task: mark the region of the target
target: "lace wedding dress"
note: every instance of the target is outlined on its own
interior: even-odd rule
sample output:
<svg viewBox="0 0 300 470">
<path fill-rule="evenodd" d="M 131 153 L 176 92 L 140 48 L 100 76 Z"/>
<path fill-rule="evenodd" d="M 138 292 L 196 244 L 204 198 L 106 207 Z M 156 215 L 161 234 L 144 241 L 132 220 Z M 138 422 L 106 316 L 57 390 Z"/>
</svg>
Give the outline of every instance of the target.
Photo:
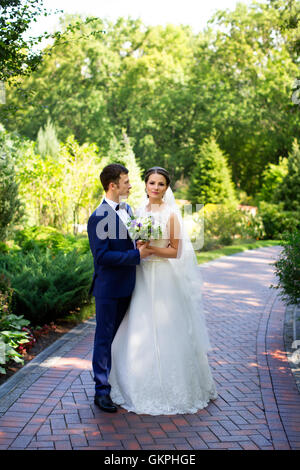
<svg viewBox="0 0 300 470">
<path fill-rule="evenodd" d="M 142 260 L 137 268 L 135 289 L 133 293 L 130 306 L 117 332 L 112 345 L 112 365 L 109 381 L 111 385 L 111 397 L 114 402 L 127 410 L 140 414 L 158 415 L 163 414 L 169 415 L 185 413 L 194 413 L 207 406 L 210 400 L 217 397 L 215 385 L 207 359 L 207 351 L 209 343 L 204 323 L 200 321 L 202 305 L 197 302 L 197 313 L 192 301 L 192 296 L 183 281 L 182 275 L 178 271 L 177 260 L 158 257 L 152 256 Z M 172 209 L 166 204 L 162 212 L 149 212 L 144 208 L 138 215 L 145 216 L 151 214 L 167 232 L 167 225 Z M 167 238 L 150 241 L 152 245 L 167 247 L 169 242 Z"/>
</svg>

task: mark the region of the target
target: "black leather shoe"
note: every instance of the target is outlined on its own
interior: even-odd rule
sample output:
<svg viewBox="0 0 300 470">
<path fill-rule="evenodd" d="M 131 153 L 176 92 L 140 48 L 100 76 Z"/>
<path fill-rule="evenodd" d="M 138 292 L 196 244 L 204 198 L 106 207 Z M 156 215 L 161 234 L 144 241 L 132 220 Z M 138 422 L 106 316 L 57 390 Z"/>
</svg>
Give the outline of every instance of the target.
<svg viewBox="0 0 300 470">
<path fill-rule="evenodd" d="M 112 401 L 110 395 L 106 395 L 100 396 L 95 395 L 94 399 L 94 403 L 101 409 L 104 411 L 112 413 L 117 411 L 117 407 Z"/>
</svg>

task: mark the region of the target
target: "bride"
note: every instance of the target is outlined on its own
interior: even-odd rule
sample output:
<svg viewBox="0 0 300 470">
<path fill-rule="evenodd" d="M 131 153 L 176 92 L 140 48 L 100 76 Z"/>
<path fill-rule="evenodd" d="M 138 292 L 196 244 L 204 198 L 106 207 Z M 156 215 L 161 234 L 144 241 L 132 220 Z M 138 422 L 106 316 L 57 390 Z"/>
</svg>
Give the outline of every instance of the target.
<svg viewBox="0 0 300 470">
<path fill-rule="evenodd" d="M 142 260 L 137 269 L 136 283 L 129 308 L 117 332 L 112 345 L 112 366 L 109 380 L 111 387 L 111 397 L 114 402 L 127 410 L 140 414 L 160 415 L 165 414 L 194 413 L 207 406 L 210 400 L 217 398 L 216 388 L 207 359 L 207 352 L 210 346 L 201 304 L 201 280 L 194 251 L 189 237 L 184 234 L 182 219 L 170 187 L 170 176 L 164 168 L 152 167 L 145 175 L 146 190 L 148 198 L 144 206 L 139 209 L 137 215 L 141 217 L 152 216 L 163 230 L 163 238 L 150 241 L 151 256 Z"/>
</svg>

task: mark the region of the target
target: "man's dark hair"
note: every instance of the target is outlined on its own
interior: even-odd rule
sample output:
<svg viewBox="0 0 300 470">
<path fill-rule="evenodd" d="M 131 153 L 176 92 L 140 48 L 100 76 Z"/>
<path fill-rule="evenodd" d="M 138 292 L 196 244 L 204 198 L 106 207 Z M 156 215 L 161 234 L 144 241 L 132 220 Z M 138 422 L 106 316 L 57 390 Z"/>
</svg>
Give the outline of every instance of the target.
<svg viewBox="0 0 300 470">
<path fill-rule="evenodd" d="M 119 182 L 120 176 L 122 174 L 128 174 L 128 169 L 124 166 L 120 164 L 108 164 L 102 171 L 100 175 L 100 180 L 103 187 L 105 191 L 107 191 L 110 183 L 112 182 L 116 184 L 120 183 Z"/>
</svg>

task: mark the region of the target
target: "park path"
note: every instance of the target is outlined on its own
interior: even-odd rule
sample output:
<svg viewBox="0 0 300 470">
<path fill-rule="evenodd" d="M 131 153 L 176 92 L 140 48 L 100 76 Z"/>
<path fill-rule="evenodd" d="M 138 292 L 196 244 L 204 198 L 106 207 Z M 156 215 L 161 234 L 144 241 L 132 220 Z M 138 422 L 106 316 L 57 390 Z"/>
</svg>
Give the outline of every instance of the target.
<svg viewBox="0 0 300 470">
<path fill-rule="evenodd" d="M 94 330 L 94 320 L 89 320 L 61 339 L 32 364 L 25 367 L 0 388 L 0 449 L 97 449 L 122 450 L 136 449 L 191 450 L 195 449 L 284 450 L 300 448 L 300 395 L 288 362 L 283 341 L 283 331 L 285 307 L 276 290 L 268 288 L 275 281 L 273 263 L 282 249 L 278 246 L 249 251 L 218 259 L 200 266 L 203 282 L 203 301 L 213 349 L 209 352 L 209 359 L 219 394 L 218 398 L 196 414 L 169 416 L 157 416 L 137 415 L 121 409 L 115 414 L 104 413 L 93 404 L 94 388 L 91 372 L 91 360 Z"/>
</svg>

